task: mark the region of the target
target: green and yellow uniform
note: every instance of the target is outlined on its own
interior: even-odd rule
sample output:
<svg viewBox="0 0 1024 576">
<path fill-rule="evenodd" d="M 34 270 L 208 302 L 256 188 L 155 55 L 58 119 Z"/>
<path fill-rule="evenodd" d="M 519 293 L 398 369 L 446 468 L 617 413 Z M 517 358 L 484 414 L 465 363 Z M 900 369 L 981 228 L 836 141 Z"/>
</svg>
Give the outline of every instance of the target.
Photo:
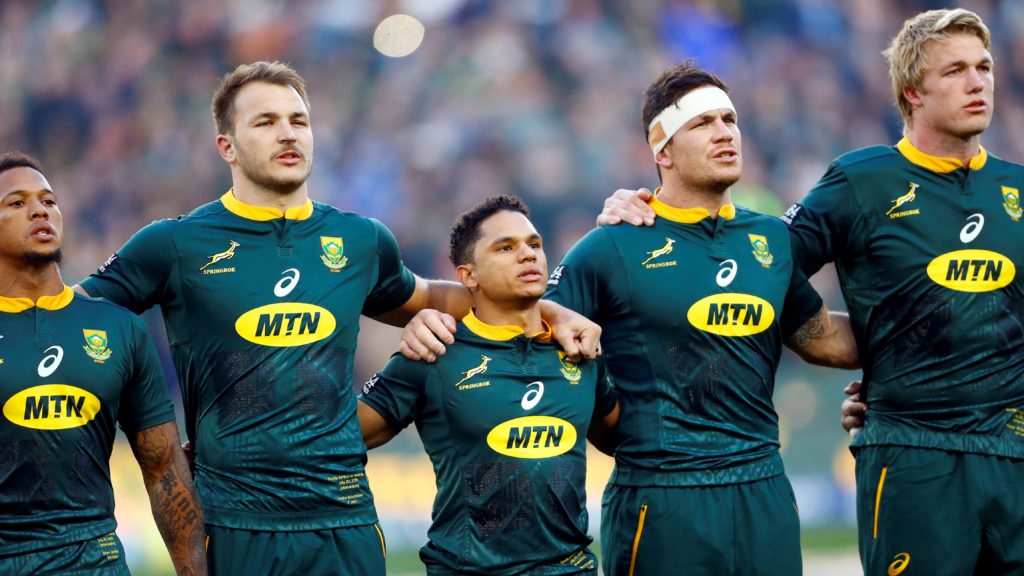
<svg viewBox="0 0 1024 576">
<path fill-rule="evenodd" d="M 550 279 L 547 297 L 589 317 L 603 327 L 602 341 L 611 380 L 621 397 L 620 444 L 616 452 L 616 466 L 606 493 L 601 528 L 606 574 L 744 574 L 747 566 L 773 566 L 772 574 L 800 573 L 798 522 L 779 453 L 778 423 L 771 396 L 783 340 L 821 310 L 822 301 L 792 263 L 788 232 L 778 219 L 725 205 L 715 220 L 703 209 L 675 209 L 655 199 L 651 204 L 659 218 L 652 228 L 608 227 L 594 229 L 569 251 Z M 694 497 L 706 487 L 720 487 L 733 512 L 713 516 L 706 522 L 723 524 L 722 530 L 705 530 L 686 503 L 710 502 L 710 497 Z M 747 483 L 758 483 L 755 493 L 770 493 L 768 500 L 785 504 L 767 508 L 752 505 Z M 637 506 L 615 504 L 628 501 Z"/>
<path fill-rule="evenodd" d="M 364 470 L 365 449 L 357 419 L 351 377 L 360 314 L 375 315 L 400 307 L 414 292 L 416 278 L 403 264 L 393 235 L 380 222 L 310 201 L 286 212 L 243 204 L 231 192 L 179 219 L 158 221 L 137 232 L 101 269 L 81 284 L 91 294 L 100 295 L 138 312 L 160 304 L 176 369 L 182 387 L 188 435 L 196 448 L 196 485 L 208 525 L 234 531 L 318 531 L 360 526 L 375 530 L 376 514 Z M 211 566 L 219 555 L 232 556 L 230 538 L 211 529 Z M 298 562 L 287 570 L 309 574 Z"/>
<path fill-rule="evenodd" d="M 587 548 L 592 539 L 587 535 L 588 516 L 585 495 L 586 439 L 591 419 L 603 417 L 614 408 L 616 400 L 597 362 L 569 363 L 547 333 L 528 338 L 519 327 L 486 325 L 471 312 L 459 325 L 458 338 L 434 364 L 414 362 L 396 354 L 383 371 L 364 384 L 361 400 L 380 414 L 397 431 L 414 422 L 436 473 L 437 491 L 428 543 L 420 550 L 428 574 L 537 575 L 597 574 L 596 558 Z"/>
<path fill-rule="evenodd" d="M 3 415 L 0 425 L 0 574 L 35 574 L 78 571 L 93 574 L 127 574 L 122 547 L 114 532 L 116 526 L 109 465 L 117 424 L 128 434 L 173 421 L 174 414 L 154 347 L 141 320 L 117 305 L 78 295 L 66 286 L 60 295 L 38 299 L 0 297 L 0 399 Z"/>
<path fill-rule="evenodd" d="M 1024 167 L 995 158 L 982 149 L 966 168 L 957 160 L 925 155 L 905 139 L 893 147 L 874 146 L 840 156 L 806 198 L 786 211 L 797 259 L 805 273 L 814 274 L 826 261 L 835 263 L 864 366 L 864 396 L 870 408 L 863 431 L 853 443 L 858 462 L 858 500 L 862 558 L 869 575 L 899 570 L 904 574 L 971 574 L 978 559 L 1011 563 L 988 567 L 996 573 L 1024 563 L 1024 432 L 1024 226 L 1019 190 L 1024 189 Z M 949 473 L 957 478 L 947 478 L 939 489 L 938 478 Z M 1004 481 L 980 478 L 990 472 Z"/>
</svg>

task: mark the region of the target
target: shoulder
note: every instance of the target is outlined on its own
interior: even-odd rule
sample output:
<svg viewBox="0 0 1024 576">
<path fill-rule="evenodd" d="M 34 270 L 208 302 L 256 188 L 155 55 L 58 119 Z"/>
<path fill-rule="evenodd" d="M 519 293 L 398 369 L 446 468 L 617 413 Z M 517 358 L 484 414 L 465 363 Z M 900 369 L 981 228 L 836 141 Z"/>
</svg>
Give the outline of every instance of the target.
<svg viewBox="0 0 1024 576">
<path fill-rule="evenodd" d="M 786 230 L 785 224 L 779 217 L 762 213 L 740 206 L 736 206 L 736 215 L 733 221 L 737 224 L 761 227 L 777 228 L 781 230 Z"/>
<path fill-rule="evenodd" d="M 900 167 L 906 165 L 906 160 L 894 146 L 875 145 L 854 150 L 841 155 L 833 161 L 832 168 L 840 170 L 848 174 L 856 174 L 874 171 L 891 167 Z"/>
<path fill-rule="evenodd" d="M 1024 165 L 1019 164 L 1005 160 L 999 157 L 989 153 L 983 171 L 987 175 L 995 177 L 1024 177 Z"/>
<path fill-rule="evenodd" d="M 378 219 L 347 211 L 331 205 L 313 201 L 313 212 L 319 226 L 344 229 L 349 234 L 362 236 L 372 234 L 378 239 L 383 236 L 393 237 L 392 232 Z"/>
<path fill-rule="evenodd" d="M 104 298 L 89 296 L 76 292 L 74 296 L 73 304 L 77 313 L 97 317 L 101 317 L 105 320 L 114 322 L 118 324 L 145 331 L 147 330 L 145 324 L 140 317 L 129 310 Z"/>
</svg>

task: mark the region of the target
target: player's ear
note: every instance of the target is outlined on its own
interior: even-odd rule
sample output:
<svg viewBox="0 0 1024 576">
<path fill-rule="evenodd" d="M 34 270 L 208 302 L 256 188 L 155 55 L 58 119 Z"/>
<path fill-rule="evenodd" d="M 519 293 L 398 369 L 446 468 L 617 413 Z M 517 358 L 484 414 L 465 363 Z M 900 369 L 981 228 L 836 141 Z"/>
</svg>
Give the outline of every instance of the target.
<svg viewBox="0 0 1024 576">
<path fill-rule="evenodd" d="M 223 134 L 219 134 L 216 138 L 216 145 L 219 153 L 224 161 L 230 164 L 234 163 L 237 159 L 233 139 L 231 136 Z"/>
<path fill-rule="evenodd" d="M 921 98 L 918 90 L 911 87 L 904 87 L 902 91 L 903 97 L 910 103 L 912 108 L 917 108 L 923 105 L 923 101 Z"/>
<path fill-rule="evenodd" d="M 673 164 L 673 161 L 668 151 L 668 143 L 655 156 L 655 161 L 659 166 L 667 168 L 671 168 Z M 671 140 L 668 142 L 671 143 Z"/>
<path fill-rule="evenodd" d="M 455 271 L 459 282 L 472 291 L 479 287 L 476 274 L 475 266 L 471 263 L 457 266 Z"/>
</svg>

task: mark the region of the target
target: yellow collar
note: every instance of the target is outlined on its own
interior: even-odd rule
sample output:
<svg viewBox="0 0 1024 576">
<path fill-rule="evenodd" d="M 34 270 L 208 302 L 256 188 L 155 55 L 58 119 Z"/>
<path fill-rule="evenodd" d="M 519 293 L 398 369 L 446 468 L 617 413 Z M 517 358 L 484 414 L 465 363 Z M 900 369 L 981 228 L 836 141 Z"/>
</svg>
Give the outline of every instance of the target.
<svg viewBox="0 0 1024 576">
<path fill-rule="evenodd" d="M 699 222 L 704 219 L 710 217 L 710 212 L 702 207 L 686 208 L 677 208 L 661 202 L 658 198 L 661 189 L 660 187 L 655 190 L 653 198 L 649 203 L 657 216 L 675 222 L 687 224 L 693 224 Z M 735 206 L 732 204 L 725 204 L 719 208 L 718 215 L 728 220 L 734 219 L 736 212 Z"/>
<path fill-rule="evenodd" d="M 10 298 L 0 296 L 0 312 L 17 313 L 24 311 L 36 306 L 42 309 L 51 311 L 58 310 L 67 306 L 74 299 L 74 291 L 65 284 L 63 289 L 60 294 L 49 296 L 42 296 L 35 302 L 29 298 Z"/>
<path fill-rule="evenodd" d="M 925 153 L 916 148 L 905 136 L 897 144 L 897 149 L 912 163 L 938 173 L 948 173 L 964 167 L 960 160 L 952 158 L 933 156 Z M 970 170 L 980 170 L 986 163 L 988 154 L 984 148 L 979 145 L 980 152 L 970 160 L 969 165 Z"/>
<path fill-rule="evenodd" d="M 231 212 L 246 219 L 258 221 L 268 221 L 282 218 L 293 220 L 306 220 L 313 214 L 313 205 L 311 200 L 307 198 L 305 204 L 289 208 L 284 212 L 274 207 L 250 205 L 242 202 L 234 196 L 233 189 L 229 189 L 220 199 L 226 208 Z"/>
<path fill-rule="evenodd" d="M 485 323 L 475 316 L 475 309 L 471 309 L 469 313 L 461 321 L 475 334 L 486 339 L 496 341 L 507 341 L 526 333 L 521 327 L 511 325 L 501 326 L 493 326 Z M 545 342 L 550 342 L 552 337 L 550 325 L 542 321 L 545 328 L 545 332 L 540 332 L 531 336 L 538 341 Z"/>
</svg>

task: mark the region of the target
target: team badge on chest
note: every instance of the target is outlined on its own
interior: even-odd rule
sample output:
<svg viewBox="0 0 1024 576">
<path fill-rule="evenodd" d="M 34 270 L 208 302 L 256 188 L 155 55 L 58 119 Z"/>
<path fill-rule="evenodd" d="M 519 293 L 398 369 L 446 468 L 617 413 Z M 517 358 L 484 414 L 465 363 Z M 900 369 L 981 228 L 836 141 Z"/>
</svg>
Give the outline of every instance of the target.
<svg viewBox="0 0 1024 576">
<path fill-rule="evenodd" d="M 560 350 L 557 351 L 561 367 L 559 372 L 572 384 L 578 384 L 581 378 L 581 370 L 577 363 L 574 362 L 567 358 L 564 352 Z"/>
<path fill-rule="evenodd" d="M 88 356 L 98 363 L 102 363 L 111 357 L 112 353 L 108 345 L 108 339 L 105 331 L 99 330 L 83 329 L 83 332 L 86 344 L 83 348 Z"/>
<path fill-rule="evenodd" d="M 767 239 L 765 236 L 752 234 L 747 234 L 753 248 L 752 253 L 757 261 L 764 267 L 766 268 L 770 267 L 774 260 L 774 256 L 770 253 Z"/>
<path fill-rule="evenodd" d="M 1003 206 L 1008 215 L 1015 221 L 1019 221 L 1023 212 L 1020 202 L 1020 194 L 1018 189 L 1005 186 L 1002 186 Z"/>
<path fill-rule="evenodd" d="M 325 266 L 331 270 L 337 272 L 346 266 L 348 258 L 344 256 L 344 245 L 342 237 L 328 237 L 320 236 L 322 252 L 321 259 Z"/>
</svg>

